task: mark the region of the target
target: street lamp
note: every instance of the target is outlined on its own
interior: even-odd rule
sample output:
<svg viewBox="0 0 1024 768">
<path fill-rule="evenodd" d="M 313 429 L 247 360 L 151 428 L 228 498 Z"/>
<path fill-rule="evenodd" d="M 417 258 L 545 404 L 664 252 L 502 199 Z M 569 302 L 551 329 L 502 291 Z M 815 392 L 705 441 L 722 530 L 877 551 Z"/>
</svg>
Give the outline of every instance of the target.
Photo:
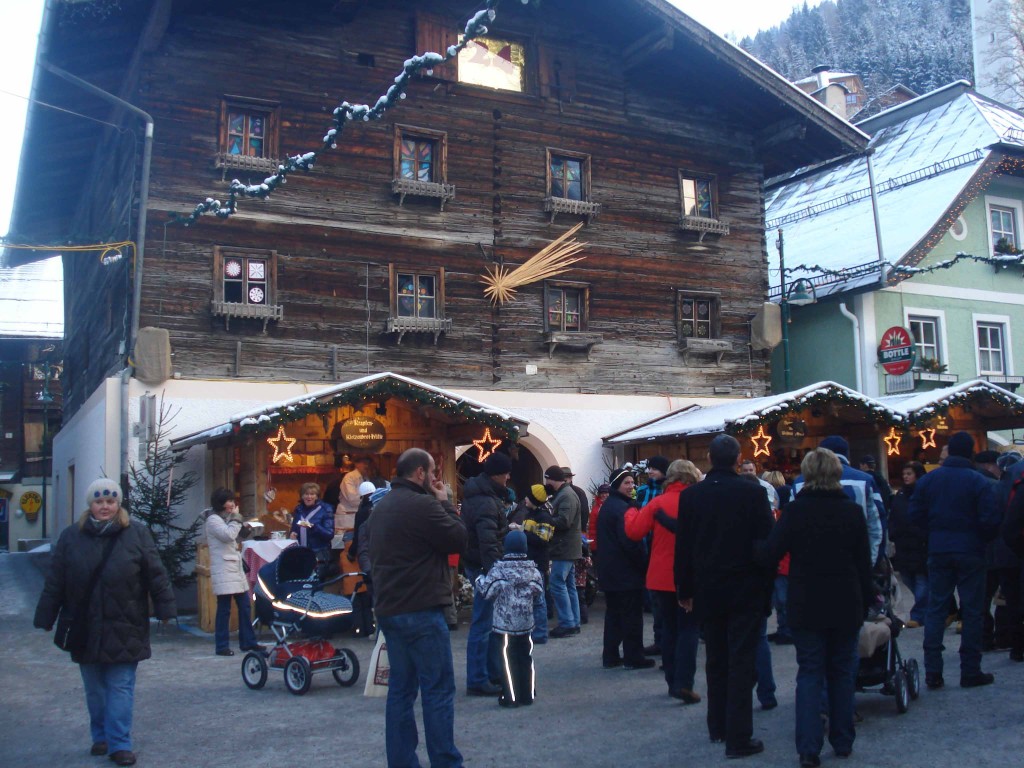
<svg viewBox="0 0 1024 768">
<path fill-rule="evenodd" d="M 49 388 L 51 373 L 51 366 L 49 362 L 44 362 L 44 385 L 36 399 L 43 404 L 43 426 L 42 441 L 43 455 L 41 505 L 42 515 L 41 538 L 46 539 L 47 513 L 47 465 L 51 458 L 51 452 L 48 447 L 48 408 L 55 400 Z"/>
</svg>

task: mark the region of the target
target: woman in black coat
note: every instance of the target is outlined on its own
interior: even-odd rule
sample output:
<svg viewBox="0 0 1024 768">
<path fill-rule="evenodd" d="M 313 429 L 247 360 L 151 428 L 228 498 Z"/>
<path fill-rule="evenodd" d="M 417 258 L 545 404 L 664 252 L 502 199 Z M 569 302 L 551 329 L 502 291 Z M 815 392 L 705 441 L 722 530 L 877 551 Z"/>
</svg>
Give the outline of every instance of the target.
<svg viewBox="0 0 1024 768">
<path fill-rule="evenodd" d="M 95 756 L 109 754 L 115 764 L 125 766 L 136 763 L 131 737 L 135 677 L 138 662 L 151 656 L 149 637 L 149 602 L 151 597 L 157 618 L 167 621 L 177 615 L 172 589 L 149 529 L 131 520 L 121 504 L 121 488 L 113 481 L 105 478 L 94 481 L 85 492 L 89 508 L 78 521 L 63 531 L 54 550 L 51 567 L 35 612 L 34 626 L 50 631 L 60 614 L 73 614 L 75 624 L 84 627 L 84 641 L 71 651 L 71 659 L 80 665 L 90 719 L 92 742 L 90 753 Z M 91 594 L 87 594 L 90 583 L 94 584 Z"/>
<path fill-rule="evenodd" d="M 892 566 L 899 571 L 901 579 L 914 596 L 915 602 L 910 611 L 910 619 L 906 625 L 909 629 L 922 626 L 927 609 L 928 587 L 927 569 L 928 549 L 928 533 L 913 522 L 910 517 L 910 505 L 916 482 L 927 472 L 920 462 L 912 461 L 903 466 L 902 473 L 903 486 L 893 498 L 889 526 L 889 536 L 895 548 Z"/>
<path fill-rule="evenodd" d="M 829 740 L 839 758 L 851 754 L 854 738 L 854 699 L 858 636 L 873 595 L 867 526 L 861 507 L 845 495 L 840 484 L 842 466 L 837 456 L 824 448 L 809 452 L 800 466 L 806 485 L 786 508 L 761 551 L 768 562 L 777 563 L 786 552 L 790 553 L 788 616 L 798 662 L 796 701 L 796 744 L 801 766 L 812 768 L 820 764 L 819 754 L 823 744 L 823 726 L 821 716 L 822 689 L 827 679 L 829 715 Z"/>
<path fill-rule="evenodd" d="M 635 506 L 632 495 L 635 480 L 627 469 L 614 470 L 610 477 L 611 492 L 603 504 L 597 524 L 597 537 L 601 544 L 601 555 L 597 562 L 598 587 L 605 593 L 606 605 L 602 659 L 604 668 L 623 666 L 627 669 L 640 669 L 652 667 L 655 662 L 643 655 L 643 593 L 647 563 L 646 551 L 643 543 L 630 539 L 625 532 L 625 516 L 627 511 Z"/>
</svg>

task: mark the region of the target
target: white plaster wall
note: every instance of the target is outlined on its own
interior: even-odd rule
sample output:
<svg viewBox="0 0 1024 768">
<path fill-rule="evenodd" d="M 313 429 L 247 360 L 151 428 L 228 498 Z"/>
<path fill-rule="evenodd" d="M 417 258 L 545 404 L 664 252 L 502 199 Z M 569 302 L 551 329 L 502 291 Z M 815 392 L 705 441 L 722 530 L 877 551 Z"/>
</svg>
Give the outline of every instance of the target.
<svg viewBox="0 0 1024 768">
<path fill-rule="evenodd" d="M 42 494 L 42 481 L 26 483 L 0 483 L 0 488 L 12 494 L 8 502 L 8 534 L 7 541 L 2 543 L 12 552 L 18 551 L 18 539 L 38 539 L 43 537 L 42 514 L 38 515 L 34 522 L 30 522 L 21 510 L 20 503 L 21 496 L 29 490 Z M 53 537 L 56 532 L 49 527 L 53 516 L 54 500 L 53 489 L 49 485 L 51 480 L 47 479 L 48 486 L 47 490 L 46 507 L 51 511 L 47 519 L 47 538 Z"/>
</svg>

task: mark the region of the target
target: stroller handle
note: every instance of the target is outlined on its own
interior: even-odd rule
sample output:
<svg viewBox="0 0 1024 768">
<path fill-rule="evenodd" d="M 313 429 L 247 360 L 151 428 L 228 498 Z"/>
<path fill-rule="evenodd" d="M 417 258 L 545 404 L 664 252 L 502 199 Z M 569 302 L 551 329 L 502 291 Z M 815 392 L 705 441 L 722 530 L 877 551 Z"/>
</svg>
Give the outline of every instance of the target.
<svg viewBox="0 0 1024 768">
<path fill-rule="evenodd" d="M 364 577 L 368 575 L 365 572 L 360 571 L 356 572 L 350 572 L 342 573 L 320 582 L 314 587 L 314 591 L 320 591 L 325 587 L 343 580 L 344 579 L 350 577 Z"/>
</svg>

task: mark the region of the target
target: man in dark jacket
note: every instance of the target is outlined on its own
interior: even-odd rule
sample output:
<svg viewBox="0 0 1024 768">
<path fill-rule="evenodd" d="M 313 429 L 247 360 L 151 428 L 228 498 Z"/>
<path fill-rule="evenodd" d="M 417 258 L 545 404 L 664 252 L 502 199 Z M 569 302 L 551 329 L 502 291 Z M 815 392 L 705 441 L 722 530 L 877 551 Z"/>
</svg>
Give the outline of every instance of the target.
<svg viewBox="0 0 1024 768">
<path fill-rule="evenodd" d="M 463 552 L 467 539 L 465 526 L 448 499 L 446 487 L 436 475 L 435 462 L 428 452 L 412 447 L 399 456 L 392 490 L 380 500 L 366 523 L 375 591 L 375 607 L 379 623 L 387 641 L 390 669 L 386 715 L 386 753 L 389 767 L 418 765 L 415 754 L 418 738 L 413 709 L 417 693 L 421 691 L 425 739 L 431 766 L 462 767 L 463 759 L 454 742 L 454 673 L 449 632 L 442 608 L 452 602 L 447 560 L 449 554 Z"/>
<path fill-rule="evenodd" d="M 480 474 L 466 482 L 463 493 L 462 515 L 468 531 L 468 542 L 464 558 L 466 577 L 474 584 L 479 576 L 486 575 L 494 563 L 502 558 L 502 542 L 508 531 L 506 509 L 507 487 L 512 467 L 511 459 L 504 453 L 493 453 L 484 462 Z M 477 696 L 499 696 L 501 687 L 490 682 L 502 678 L 495 653 L 490 650 L 491 638 L 493 603 L 480 599 L 474 599 L 466 650 L 467 694 Z"/>
<path fill-rule="evenodd" d="M 545 486 L 553 496 L 550 500 L 555 531 L 550 548 L 551 566 L 550 587 L 553 601 L 558 614 L 559 624 L 549 632 L 549 637 L 557 639 L 580 633 L 580 611 L 574 576 L 574 564 L 582 555 L 582 535 L 579 499 L 568 482 L 562 469 L 558 466 L 551 466 L 544 472 Z"/>
<path fill-rule="evenodd" d="M 995 676 L 981 671 L 984 598 L 986 572 L 985 545 L 998 533 L 1001 517 L 997 506 L 995 491 L 990 481 L 974 470 L 971 460 L 974 442 L 967 432 L 956 432 L 947 443 L 948 455 L 941 466 L 918 480 L 911 502 L 911 520 L 928 532 L 929 606 L 926 614 L 924 644 L 926 685 L 934 689 L 944 686 L 942 650 L 947 609 L 954 590 L 959 593 L 963 626 L 960 649 L 962 688 L 991 684 Z"/>
<path fill-rule="evenodd" d="M 680 604 L 703 622 L 706 643 L 709 735 L 713 742 L 725 742 L 727 757 L 744 757 L 762 752 L 764 743 L 752 737 L 752 692 L 755 680 L 755 654 L 762 622 L 768 608 L 775 570 L 754 562 L 754 543 L 767 538 L 774 522 L 765 490 L 740 478 L 736 471 L 740 452 L 738 440 L 723 434 L 713 438 L 709 450 L 712 469 L 702 481 L 686 489 L 680 496 L 675 558 L 676 585 Z"/>
</svg>

